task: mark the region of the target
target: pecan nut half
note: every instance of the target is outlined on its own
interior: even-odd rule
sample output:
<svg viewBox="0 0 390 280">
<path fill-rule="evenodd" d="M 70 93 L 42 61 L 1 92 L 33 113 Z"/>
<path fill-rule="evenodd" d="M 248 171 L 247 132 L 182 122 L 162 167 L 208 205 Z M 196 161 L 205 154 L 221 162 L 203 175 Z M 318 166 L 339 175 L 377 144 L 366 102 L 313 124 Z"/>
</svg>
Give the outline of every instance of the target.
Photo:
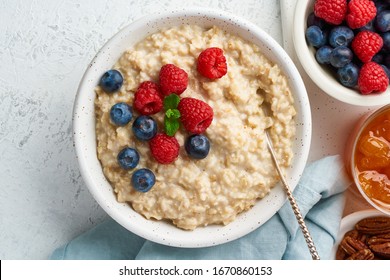
<svg viewBox="0 0 390 280">
<path fill-rule="evenodd" d="M 390 217 L 371 217 L 369 218 L 365 218 L 360 221 L 355 225 L 355 229 L 364 234 L 372 235 L 376 235 L 381 234 L 390 233 Z"/>
<path fill-rule="evenodd" d="M 349 260 L 370 260 L 374 259 L 374 255 L 370 249 L 364 249 L 356 252 L 346 259 Z"/>
<path fill-rule="evenodd" d="M 357 252 L 368 248 L 362 241 L 355 239 L 350 236 L 347 236 L 341 241 L 340 246 L 345 252 L 346 254 L 351 255 Z"/>
<path fill-rule="evenodd" d="M 349 255 L 347 255 L 347 254 L 343 248 L 339 245 L 336 252 L 336 260 L 342 260 L 346 259 Z"/>
<path fill-rule="evenodd" d="M 361 233 L 355 229 L 351 230 L 345 233 L 344 238 L 348 236 L 352 237 L 354 239 L 362 241 L 364 243 L 366 243 L 368 236 L 365 234 Z"/>
<path fill-rule="evenodd" d="M 386 234 L 374 236 L 368 239 L 368 244 L 370 249 L 377 255 L 382 257 L 386 259 L 390 259 L 390 233 Z"/>
</svg>

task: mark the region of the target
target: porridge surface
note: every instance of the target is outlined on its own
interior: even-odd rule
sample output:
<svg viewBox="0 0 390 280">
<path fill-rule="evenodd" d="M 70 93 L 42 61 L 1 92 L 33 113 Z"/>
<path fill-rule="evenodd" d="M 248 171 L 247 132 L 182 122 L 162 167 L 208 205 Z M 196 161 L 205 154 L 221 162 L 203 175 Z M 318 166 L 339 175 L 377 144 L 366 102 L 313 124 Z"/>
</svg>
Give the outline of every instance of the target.
<svg viewBox="0 0 390 280">
<path fill-rule="evenodd" d="M 189 230 L 211 224 L 227 224 L 233 221 L 239 213 L 249 209 L 260 199 L 264 197 L 279 180 L 267 147 L 264 129 L 271 126 L 271 135 L 276 152 L 283 167 L 288 167 L 293 159 L 292 144 L 295 134 L 295 128 L 293 99 L 286 79 L 278 67 L 261 54 L 258 47 L 226 32 L 216 27 L 206 29 L 198 26 L 184 25 L 161 31 L 146 38 L 124 53 L 114 66 L 124 76 L 124 84 L 119 92 L 112 94 L 105 93 L 100 87 L 96 88 L 97 97 L 95 101 L 96 119 L 97 153 L 105 175 L 113 187 L 119 202 L 127 202 L 138 212 L 149 219 L 166 220 L 171 221 L 178 227 Z M 190 159 L 185 152 L 184 143 L 188 133 L 181 127 L 175 136 L 181 145 L 179 158 L 173 164 L 165 165 L 157 163 L 150 154 L 149 145 L 136 139 L 131 130 L 132 121 L 124 127 L 117 127 L 111 123 L 109 113 L 112 105 L 119 102 L 126 102 L 132 106 L 135 91 L 141 82 L 149 80 L 158 83 L 158 74 L 161 67 L 169 62 L 187 71 L 189 78 L 188 88 L 179 97 L 193 97 L 204 101 L 212 107 L 214 112 L 213 122 L 204 134 L 209 138 L 211 145 L 210 153 L 205 159 L 199 160 Z M 127 146 L 136 148 L 140 155 L 140 162 L 136 168 L 150 168 L 156 176 L 156 184 L 148 193 L 135 191 L 131 185 L 131 175 L 135 170 L 126 171 L 120 168 L 116 158 L 121 149 Z M 214 81 L 201 77 L 196 70 L 196 60 L 200 52 L 209 47 L 218 47 L 223 49 L 228 64 L 228 73 L 223 77 Z M 152 116 L 158 121 L 159 131 L 163 130 L 163 111 Z M 265 117 L 261 107 L 264 102 L 273 112 L 273 117 Z"/>
</svg>

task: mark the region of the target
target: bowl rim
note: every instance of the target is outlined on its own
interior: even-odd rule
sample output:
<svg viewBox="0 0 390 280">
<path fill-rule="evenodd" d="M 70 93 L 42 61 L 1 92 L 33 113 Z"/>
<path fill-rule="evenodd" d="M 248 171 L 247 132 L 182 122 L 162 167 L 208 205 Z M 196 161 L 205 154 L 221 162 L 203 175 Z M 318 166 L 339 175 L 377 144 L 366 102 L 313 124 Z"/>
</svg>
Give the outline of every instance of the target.
<svg viewBox="0 0 390 280">
<path fill-rule="evenodd" d="M 351 157 L 348 168 L 349 168 L 351 175 L 356 186 L 360 193 L 369 204 L 376 209 L 385 214 L 390 215 L 390 210 L 386 210 L 376 203 L 366 194 L 362 188 L 359 180 L 357 174 L 355 159 L 355 153 L 357 149 L 357 145 L 360 138 L 362 134 L 365 129 L 375 118 L 379 116 L 383 113 L 387 111 L 390 113 L 390 104 L 381 107 L 375 110 L 368 114 L 360 121 L 358 125 L 359 127 L 357 132 L 352 144 L 352 150 Z"/>
<path fill-rule="evenodd" d="M 327 72 L 330 72 L 319 65 L 315 59 L 313 52 L 314 52 L 313 48 L 307 45 L 305 36 L 306 24 L 306 18 L 314 4 L 314 0 L 301 0 L 297 2 L 295 9 L 293 25 L 293 36 L 292 36 L 295 52 L 304 70 L 314 83 L 323 91 L 330 96 L 345 103 L 358 106 L 378 106 L 390 103 L 390 87 L 388 87 L 386 91 L 382 93 L 366 95 L 360 94 L 356 90 L 345 87 L 342 85 L 333 77 Z"/>
<path fill-rule="evenodd" d="M 206 18 L 216 22 L 225 23 L 242 31 L 249 30 L 258 38 L 278 60 L 284 63 L 281 68 L 289 79 L 290 88 L 295 90 L 294 96 L 301 98 L 301 117 L 305 119 L 305 123 L 297 124 L 302 130 L 302 138 L 297 146 L 303 147 L 294 167 L 298 171 L 295 177 L 287 178 L 291 183 L 292 190 L 295 188 L 306 164 L 310 148 L 312 128 L 310 105 L 305 86 L 299 73 L 291 59 L 279 44 L 269 35 L 258 26 L 242 18 L 227 12 L 214 9 L 196 7 L 164 11 L 145 16 L 131 23 L 123 28 L 106 42 L 95 56 L 81 79 L 75 100 L 73 111 L 73 139 L 81 174 L 91 194 L 107 214 L 128 230 L 148 240 L 169 246 L 191 248 L 212 246 L 225 243 L 241 237 L 253 231 L 270 219 L 282 206 L 287 199 L 281 186 L 274 188 L 276 194 L 274 199 L 278 205 L 277 210 L 270 209 L 266 210 L 268 216 L 252 225 L 234 225 L 230 224 L 222 227 L 213 225 L 205 227 L 201 234 L 210 237 L 200 241 L 194 237 L 197 229 L 190 232 L 179 230 L 185 232 L 186 238 L 165 234 L 165 225 L 159 223 L 153 231 L 146 232 L 128 221 L 130 217 L 117 210 L 120 206 L 118 201 L 115 205 L 109 206 L 101 190 L 96 188 L 97 180 L 107 181 L 105 177 L 100 174 L 98 178 L 92 173 L 85 150 L 85 136 L 89 132 L 95 136 L 95 124 L 80 122 L 80 114 L 90 114 L 94 112 L 83 112 L 84 108 L 82 92 L 89 89 L 86 83 L 91 81 L 92 74 L 96 75 L 94 67 L 98 63 L 100 56 L 110 52 L 110 46 L 121 41 L 129 31 L 164 20 L 178 20 L 184 17 Z M 212 234 L 216 232 L 225 233 L 211 237 L 208 232 Z M 136 213 L 131 218 L 137 219 L 140 214 Z M 142 215 L 141 219 L 148 223 L 154 221 L 146 220 Z M 97 161 L 96 150 L 95 144 L 95 157 Z M 161 237 L 158 231 L 165 235 Z M 113 192 L 110 184 L 110 192 Z M 89 98 L 94 100 L 95 96 Z M 131 207 L 120 204 L 124 207 Z M 86 127 L 88 131 L 83 131 Z"/>
</svg>

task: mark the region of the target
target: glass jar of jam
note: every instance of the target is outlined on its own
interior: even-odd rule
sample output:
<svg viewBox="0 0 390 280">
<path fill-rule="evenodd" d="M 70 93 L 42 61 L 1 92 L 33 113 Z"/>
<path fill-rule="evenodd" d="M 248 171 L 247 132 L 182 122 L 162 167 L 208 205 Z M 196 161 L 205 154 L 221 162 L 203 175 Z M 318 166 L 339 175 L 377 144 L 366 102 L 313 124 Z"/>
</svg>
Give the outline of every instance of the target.
<svg viewBox="0 0 390 280">
<path fill-rule="evenodd" d="M 349 171 L 354 180 L 356 185 L 363 196 L 372 206 L 385 213 L 390 215 L 390 104 L 375 111 L 362 119 L 353 134 L 349 155 Z"/>
</svg>

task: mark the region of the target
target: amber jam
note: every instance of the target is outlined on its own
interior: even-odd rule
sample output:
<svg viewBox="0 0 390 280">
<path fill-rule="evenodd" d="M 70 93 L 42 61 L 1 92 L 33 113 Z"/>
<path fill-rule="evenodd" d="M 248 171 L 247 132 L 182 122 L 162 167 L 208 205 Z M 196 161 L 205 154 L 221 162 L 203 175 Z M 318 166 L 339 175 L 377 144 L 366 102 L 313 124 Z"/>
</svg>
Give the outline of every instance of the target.
<svg viewBox="0 0 390 280">
<path fill-rule="evenodd" d="M 355 172 L 361 188 L 368 197 L 375 203 L 386 210 L 390 210 L 390 110 L 385 111 L 380 113 L 372 119 L 362 131 L 356 144 L 354 159 Z"/>
</svg>

